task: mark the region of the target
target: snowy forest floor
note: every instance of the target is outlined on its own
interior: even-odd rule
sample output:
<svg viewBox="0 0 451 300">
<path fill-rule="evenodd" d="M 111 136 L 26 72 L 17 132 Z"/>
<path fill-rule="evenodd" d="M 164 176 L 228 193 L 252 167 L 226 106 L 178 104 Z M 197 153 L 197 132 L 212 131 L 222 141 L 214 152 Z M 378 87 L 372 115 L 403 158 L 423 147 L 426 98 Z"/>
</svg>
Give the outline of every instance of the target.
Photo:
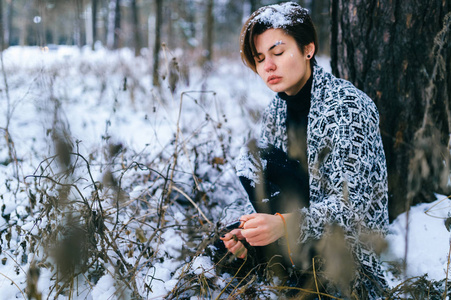
<svg viewBox="0 0 451 300">
<path fill-rule="evenodd" d="M 42 299 L 65 298 L 77 299 L 182 298 L 251 297 L 243 290 L 252 291 L 256 295 L 278 298 L 281 292 L 270 286 L 261 286 L 251 280 L 240 282 L 230 274 L 217 274 L 210 253 L 212 239 L 224 225 L 235 222 L 244 211 L 246 195 L 234 173 L 234 161 L 242 145 L 257 130 L 260 114 L 273 95 L 261 80 L 238 61 L 225 59 L 214 62 L 212 71 L 205 75 L 200 68 L 192 67 L 188 72 L 180 57 L 183 53 L 164 52 L 161 88 L 152 87 L 151 55 L 135 57 L 129 48 L 117 51 L 80 49 L 73 47 L 60 47 L 49 49 L 12 47 L 3 52 L 0 85 L 0 130 L 3 134 L 0 144 L 0 299 L 31 298 L 42 294 Z M 445 220 L 450 216 L 451 200 L 438 194 L 436 202 L 413 207 L 406 223 L 406 214 L 400 215 L 390 226 L 386 249 L 382 255 L 393 298 L 428 296 L 432 299 L 445 299 L 445 284 L 449 270 L 450 236 Z M 320 57 L 319 64 L 330 70 L 328 59 Z M 179 61 L 177 72 L 172 57 Z M 419 291 L 412 292 L 408 287 L 418 287 Z"/>
</svg>

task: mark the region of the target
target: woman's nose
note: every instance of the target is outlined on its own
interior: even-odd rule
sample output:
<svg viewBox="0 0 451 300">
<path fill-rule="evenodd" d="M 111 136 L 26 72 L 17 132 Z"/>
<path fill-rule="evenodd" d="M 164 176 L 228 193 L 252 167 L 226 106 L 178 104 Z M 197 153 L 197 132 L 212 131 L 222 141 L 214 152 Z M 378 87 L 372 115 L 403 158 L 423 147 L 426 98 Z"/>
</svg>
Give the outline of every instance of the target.
<svg viewBox="0 0 451 300">
<path fill-rule="evenodd" d="M 265 58 L 265 63 L 264 68 L 265 72 L 267 72 L 274 71 L 276 68 L 276 66 L 273 60 L 269 58 L 267 58 L 266 60 Z"/>
</svg>

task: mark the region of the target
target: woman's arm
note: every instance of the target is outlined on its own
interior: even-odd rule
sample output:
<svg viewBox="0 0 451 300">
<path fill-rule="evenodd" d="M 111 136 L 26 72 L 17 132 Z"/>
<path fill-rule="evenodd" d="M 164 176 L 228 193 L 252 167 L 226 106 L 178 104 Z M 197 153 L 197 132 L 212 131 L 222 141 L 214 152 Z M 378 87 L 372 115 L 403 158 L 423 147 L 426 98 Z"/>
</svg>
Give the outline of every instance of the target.
<svg viewBox="0 0 451 300">
<path fill-rule="evenodd" d="M 310 208 L 301 210 L 301 242 L 311 238 L 317 239 L 321 237 L 326 225 L 336 224 L 343 228 L 348 239 L 352 239 L 362 231 L 372 230 L 381 232 L 385 230 L 388 222 L 387 205 L 387 190 L 385 157 L 378 126 L 378 112 L 373 102 L 364 94 L 354 89 L 344 89 L 334 93 L 340 97 L 336 102 L 336 106 L 330 106 L 328 110 L 324 111 L 319 121 L 313 123 L 312 131 L 319 134 L 311 138 L 319 144 L 310 173 L 311 178 L 310 193 Z"/>
</svg>

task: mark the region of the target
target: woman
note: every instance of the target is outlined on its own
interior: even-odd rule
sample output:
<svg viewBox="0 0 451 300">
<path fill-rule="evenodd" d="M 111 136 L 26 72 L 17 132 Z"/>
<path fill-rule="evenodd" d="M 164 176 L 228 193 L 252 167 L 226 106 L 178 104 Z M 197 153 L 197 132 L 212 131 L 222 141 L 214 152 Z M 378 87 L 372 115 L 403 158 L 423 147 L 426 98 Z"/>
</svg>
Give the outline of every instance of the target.
<svg viewBox="0 0 451 300">
<path fill-rule="evenodd" d="M 342 295 L 357 291 L 375 299 L 382 295 L 385 283 L 377 257 L 372 246 L 365 237 L 384 234 L 388 224 L 386 164 L 379 128 L 379 116 L 376 106 L 368 96 L 347 81 L 336 78 L 316 64 L 315 56 L 318 50 L 316 31 L 307 11 L 294 2 L 263 7 L 252 14 L 243 27 L 241 35 L 241 55 L 244 63 L 261 77 L 270 89 L 277 93 L 263 114 L 261 135 L 257 143 L 251 143 L 242 152 L 237 167 L 237 172 L 257 213 L 242 215 L 240 227 L 222 236 L 225 247 L 240 258 L 245 258 L 248 254 L 247 244 L 257 248 L 281 243 L 294 257 L 288 255 L 292 264 L 303 259 L 292 260 L 312 242 L 321 240 L 335 227 L 342 233 L 355 261 L 355 269 L 351 268 L 350 288 L 337 284 Z M 279 240 L 293 233 L 297 234 L 296 242 L 288 243 Z"/>
</svg>

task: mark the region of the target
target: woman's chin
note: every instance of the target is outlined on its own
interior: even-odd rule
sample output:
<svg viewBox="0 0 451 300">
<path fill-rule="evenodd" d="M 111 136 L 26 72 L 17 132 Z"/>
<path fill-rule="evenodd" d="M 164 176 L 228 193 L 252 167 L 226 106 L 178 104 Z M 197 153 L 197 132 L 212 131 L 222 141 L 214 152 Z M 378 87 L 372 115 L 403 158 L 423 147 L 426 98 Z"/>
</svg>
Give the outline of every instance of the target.
<svg viewBox="0 0 451 300">
<path fill-rule="evenodd" d="M 267 85 L 269 89 L 270 89 L 274 92 L 277 93 L 284 92 L 285 88 L 284 90 L 282 87 L 274 85 Z"/>
</svg>

